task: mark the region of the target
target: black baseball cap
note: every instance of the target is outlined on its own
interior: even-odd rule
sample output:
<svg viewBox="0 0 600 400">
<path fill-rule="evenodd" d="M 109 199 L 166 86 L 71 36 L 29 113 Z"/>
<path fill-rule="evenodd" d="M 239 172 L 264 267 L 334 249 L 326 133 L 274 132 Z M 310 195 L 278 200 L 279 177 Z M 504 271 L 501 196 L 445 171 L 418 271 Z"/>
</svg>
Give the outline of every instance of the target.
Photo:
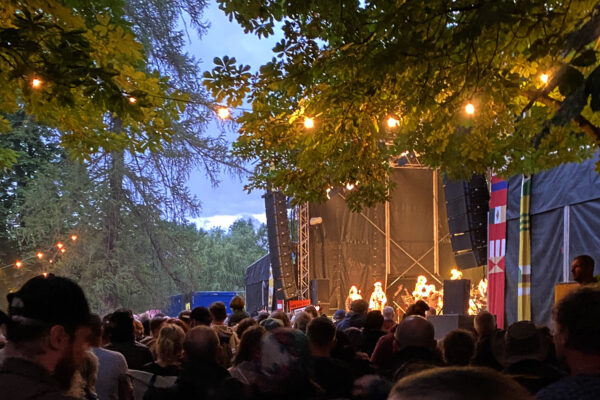
<svg viewBox="0 0 600 400">
<path fill-rule="evenodd" d="M 7 295 L 9 305 L 8 312 L 9 318 L 17 317 L 24 317 L 50 326 L 61 325 L 68 329 L 74 330 L 79 326 L 88 325 L 90 321 L 90 313 L 89 306 L 82 289 L 77 283 L 67 278 L 49 274 L 45 276 L 37 276 L 28 281 L 16 292 Z"/>
</svg>

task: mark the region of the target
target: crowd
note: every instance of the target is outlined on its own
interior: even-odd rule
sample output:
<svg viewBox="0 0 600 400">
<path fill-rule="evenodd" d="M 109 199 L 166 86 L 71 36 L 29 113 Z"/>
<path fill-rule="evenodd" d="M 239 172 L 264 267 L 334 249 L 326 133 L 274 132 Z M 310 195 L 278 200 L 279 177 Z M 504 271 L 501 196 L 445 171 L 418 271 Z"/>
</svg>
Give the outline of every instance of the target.
<svg viewBox="0 0 600 400">
<path fill-rule="evenodd" d="M 396 324 L 393 308 L 386 307 L 383 311 L 368 311 L 368 304 L 360 299 L 352 302 L 348 314 L 339 309 L 330 320 L 311 305 L 295 316 L 279 311 L 251 316 L 244 312 L 244 299 L 235 296 L 230 305 L 233 312 L 227 315 L 225 304 L 216 301 L 209 308 L 199 307 L 173 318 L 162 315 L 136 320 L 130 310 L 120 309 L 103 317 L 91 314 L 83 290 L 70 279 L 50 275 L 31 279 L 18 291 L 8 296 L 8 313 L 0 312 L 5 342 L 0 354 L 0 399 L 14 400 L 35 399 L 42 400 L 79 399 L 121 400 L 214 399 L 321 399 L 415 400 L 420 399 L 600 399 L 600 288 L 584 287 L 566 296 L 553 310 L 553 331 L 524 320 L 514 323 L 505 330 L 497 329 L 493 315 L 484 311 L 475 317 L 473 330 L 453 330 L 436 342 L 434 326 L 425 318 L 426 308 L 416 305 Z"/>
</svg>

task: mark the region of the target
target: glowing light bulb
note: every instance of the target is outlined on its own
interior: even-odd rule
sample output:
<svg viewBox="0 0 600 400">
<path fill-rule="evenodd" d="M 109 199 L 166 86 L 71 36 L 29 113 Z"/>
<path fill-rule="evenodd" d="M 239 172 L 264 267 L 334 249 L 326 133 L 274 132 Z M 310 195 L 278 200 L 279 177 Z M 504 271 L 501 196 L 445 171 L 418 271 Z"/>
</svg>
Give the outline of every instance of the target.
<svg viewBox="0 0 600 400">
<path fill-rule="evenodd" d="M 38 78 L 33 78 L 31 82 L 31 86 L 36 89 L 40 88 L 42 84 L 42 80 Z"/>
<path fill-rule="evenodd" d="M 345 187 L 346 187 L 346 189 L 350 191 L 354 189 L 355 188 L 355 184 L 351 183 L 347 183 Z"/>
<path fill-rule="evenodd" d="M 72 241 L 76 241 L 77 239 L 77 235 L 71 235 L 71 237 L 70 237 Z"/>
<path fill-rule="evenodd" d="M 21 268 L 23 264 L 22 263 L 21 261 L 17 261 L 16 260 L 15 265 L 17 269 Z"/>
<path fill-rule="evenodd" d="M 47 272 L 43 272 L 42 275 L 45 279 L 46 278 L 48 277 L 48 273 Z"/>
<path fill-rule="evenodd" d="M 65 253 L 66 249 L 64 248 L 62 248 L 60 249 L 61 253 Z"/>
<path fill-rule="evenodd" d="M 330 193 L 332 189 L 331 187 L 330 187 L 326 189 L 326 193 L 327 199 L 328 199 L 332 198 L 330 197 Z"/>
<path fill-rule="evenodd" d="M 304 121 L 304 127 L 308 129 L 310 129 L 314 127 L 314 119 L 309 117 L 306 117 Z"/>
<path fill-rule="evenodd" d="M 218 117 L 223 120 L 230 118 L 231 115 L 229 109 L 225 107 L 220 107 L 219 109 L 218 107 L 217 113 Z"/>
<path fill-rule="evenodd" d="M 45 255 L 41 252 L 37 252 L 36 255 L 37 258 L 41 260 L 44 256 Z"/>
<path fill-rule="evenodd" d="M 541 83 L 547 84 L 549 80 L 549 75 L 544 73 L 545 74 L 541 74 L 540 79 L 543 82 Z"/>
<path fill-rule="evenodd" d="M 138 100 L 134 97 L 132 96 L 128 98 L 128 100 L 131 104 L 135 104 L 137 101 Z"/>
<path fill-rule="evenodd" d="M 63 244 L 59 242 L 59 243 L 56 244 L 56 246 L 58 249 L 62 249 L 64 246 Z"/>
<path fill-rule="evenodd" d="M 475 108 L 473 104 L 469 103 L 465 106 L 465 112 L 469 115 L 473 115 L 475 111 Z"/>
<path fill-rule="evenodd" d="M 389 117 L 387 121 L 387 126 L 390 128 L 394 128 L 399 126 L 400 122 L 399 120 L 393 117 Z"/>
</svg>

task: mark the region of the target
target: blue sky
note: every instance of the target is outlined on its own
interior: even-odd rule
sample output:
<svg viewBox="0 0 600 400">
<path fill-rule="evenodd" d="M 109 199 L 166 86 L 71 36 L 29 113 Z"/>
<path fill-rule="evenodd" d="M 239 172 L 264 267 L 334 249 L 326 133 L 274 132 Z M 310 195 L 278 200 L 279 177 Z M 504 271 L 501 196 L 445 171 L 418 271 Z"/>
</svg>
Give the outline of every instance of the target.
<svg viewBox="0 0 600 400">
<path fill-rule="evenodd" d="M 236 57 L 237 61 L 249 65 L 255 70 L 267 60 L 271 58 L 271 50 L 278 38 L 259 39 L 255 35 L 245 34 L 235 21 L 230 22 L 223 12 L 219 10 L 215 2 L 211 1 L 205 12 L 205 20 L 212 24 L 207 33 L 202 39 L 192 38 L 189 48 L 190 53 L 201 60 L 203 70 L 212 69 L 214 57 L 220 57 L 227 55 Z M 264 211 L 264 202 L 259 191 L 247 194 L 243 189 L 246 179 L 222 174 L 220 186 L 214 188 L 201 171 L 194 171 L 188 184 L 191 190 L 203 202 L 202 217 L 193 220 L 199 227 L 208 228 L 218 226 L 226 228 L 237 219 L 241 217 L 251 217 L 257 219 L 261 222 L 265 222 Z M 229 142 L 235 141 L 237 135 L 233 129 L 226 129 Z M 216 136 L 219 132 L 219 127 L 213 123 L 208 129 Z"/>
</svg>

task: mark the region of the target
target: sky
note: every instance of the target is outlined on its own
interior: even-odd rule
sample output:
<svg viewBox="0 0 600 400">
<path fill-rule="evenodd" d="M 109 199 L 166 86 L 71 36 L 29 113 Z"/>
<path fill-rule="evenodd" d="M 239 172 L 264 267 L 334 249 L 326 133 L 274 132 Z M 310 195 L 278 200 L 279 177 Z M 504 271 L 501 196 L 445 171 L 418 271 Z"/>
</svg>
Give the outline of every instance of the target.
<svg viewBox="0 0 600 400">
<path fill-rule="evenodd" d="M 194 171 L 188 183 L 191 190 L 202 202 L 202 214 L 200 218 L 191 219 L 201 228 L 206 229 L 217 227 L 227 229 L 237 218 L 253 218 L 265 224 L 263 193 L 257 191 L 247 194 L 243 189 L 246 178 L 235 177 L 225 173 L 220 176 L 221 182 L 218 187 L 213 187 L 210 182 L 201 171 Z M 254 70 L 271 58 L 271 50 L 275 43 L 281 38 L 277 36 L 266 39 L 260 39 L 256 36 L 251 34 L 245 34 L 235 21 L 230 22 L 223 12 L 217 8 L 215 1 L 211 1 L 205 12 L 205 18 L 211 25 L 206 35 L 200 39 L 192 37 L 188 51 L 201 60 L 202 70 L 210 70 L 213 66 L 213 58 L 227 55 L 235 57 L 239 63 L 248 64 Z M 228 141 L 234 141 L 237 135 L 233 129 L 226 129 Z M 216 123 L 210 125 L 208 129 L 216 136 L 220 130 Z"/>
</svg>

